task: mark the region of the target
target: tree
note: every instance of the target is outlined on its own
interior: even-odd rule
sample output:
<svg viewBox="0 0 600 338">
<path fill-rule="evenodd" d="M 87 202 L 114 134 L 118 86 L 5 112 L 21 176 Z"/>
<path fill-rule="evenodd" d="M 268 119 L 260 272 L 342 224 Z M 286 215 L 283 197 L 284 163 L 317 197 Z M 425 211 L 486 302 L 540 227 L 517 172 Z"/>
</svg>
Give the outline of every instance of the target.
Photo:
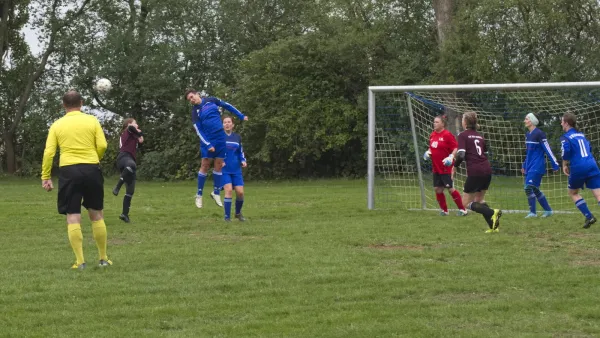
<svg viewBox="0 0 600 338">
<path fill-rule="evenodd" d="M 68 29 L 82 14 L 88 6 L 91 0 L 73 1 L 52 0 L 51 2 L 34 0 L 17 4 L 14 0 L 5 0 L 2 5 L 2 24 L 0 24 L 0 34 L 2 57 L 2 86 L 3 91 L 0 98 L 5 109 L 2 110 L 2 139 L 6 154 L 7 169 L 8 173 L 14 173 L 16 169 L 15 136 L 25 113 L 31 96 L 36 84 L 44 73 L 50 58 L 56 51 L 57 44 L 74 37 L 70 36 Z M 46 42 L 43 52 L 38 56 L 33 56 L 20 35 L 20 30 L 29 18 L 27 5 L 32 6 L 38 14 L 33 18 L 32 25 L 36 27 Z"/>
<path fill-rule="evenodd" d="M 433 0 L 433 5 L 437 30 L 438 46 L 440 52 L 443 52 L 449 36 L 452 32 L 454 19 L 456 11 L 456 0 Z M 460 117 L 451 109 L 445 109 L 445 114 L 448 118 L 448 130 L 455 135 L 457 135 L 460 129 Z"/>
</svg>

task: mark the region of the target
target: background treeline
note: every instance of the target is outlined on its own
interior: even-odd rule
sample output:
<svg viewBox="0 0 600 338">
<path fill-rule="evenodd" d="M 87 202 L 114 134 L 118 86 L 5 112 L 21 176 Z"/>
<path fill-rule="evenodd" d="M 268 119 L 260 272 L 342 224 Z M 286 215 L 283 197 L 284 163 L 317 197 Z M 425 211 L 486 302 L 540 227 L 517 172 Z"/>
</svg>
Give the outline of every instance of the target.
<svg viewBox="0 0 600 338">
<path fill-rule="evenodd" d="M 107 173 L 113 172 L 122 117 L 134 117 L 144 131 L 147 140 L 140 155 L 140 176 L 149 179 L 181 179 L 194 177 L 198 166 L 198 141 L 190 122 L 190 109 L 182 94 L 186 88 L 195 87 L 228 101 L 250 116 L 250 122 L 238 125 L 250 165 L 246 174 L 253 178 L 360 177 L 366 174 L 367 86 L 449 83 L 481 83 L 597 80 L 600 72 L 600 6 L 597 0 L 302 0 L 0 0 L 0 135 L 0 170 L 10 174 L 38 176 L 48 125 L 62 115 L 59 97 L 72 86 L 84 94 L 88 108 L 102 112 L 110 146 L 102 165 Z M 24 27 L 40 36 L 42 50 L 33 54 L 23 37 Z M 107 95 L 97 95 L 92 88 L 99 76 L 111 79 L 114 89 Z"/>
</svg>

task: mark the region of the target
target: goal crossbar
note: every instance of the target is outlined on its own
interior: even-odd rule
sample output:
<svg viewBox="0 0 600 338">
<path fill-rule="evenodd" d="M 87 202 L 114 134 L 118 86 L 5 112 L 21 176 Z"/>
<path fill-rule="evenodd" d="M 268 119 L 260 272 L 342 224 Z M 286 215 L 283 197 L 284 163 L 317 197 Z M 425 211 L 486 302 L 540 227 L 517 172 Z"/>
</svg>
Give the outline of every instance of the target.
<svg viewBox="0 0 600 338">
<path fill-rule="evenodd" d="M 477 91 L 500 90 L 513 90 L 542 89 L 549 89 L 570 88 L 574 89 L 579 88 L 596 88 L 600 87 L 600 82 L 552 82 L 548 83 L 521 83 L 499 84 L 465 84 L 443 85 L 423 85 L 401 86 L 369 86 L 368 88 L 369 92 L 391 92 L 414 91 L 445 91 L 449 92 L 456 91 Z"/>
</svg>

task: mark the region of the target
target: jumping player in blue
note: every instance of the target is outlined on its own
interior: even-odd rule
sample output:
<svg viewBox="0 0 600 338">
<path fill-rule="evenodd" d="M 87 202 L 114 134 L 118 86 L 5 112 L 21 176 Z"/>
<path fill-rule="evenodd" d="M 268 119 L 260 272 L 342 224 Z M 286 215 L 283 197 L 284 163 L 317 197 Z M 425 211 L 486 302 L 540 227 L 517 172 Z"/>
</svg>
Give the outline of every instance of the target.
<svg viewBox="0 0 600 338">
<path fill-rule="evenodd" d="M 565 133 L 561 138 L 561 143 L 563 163 L 563 173 L 568 176 L 568 193 L 577 207 L 586 219 L 583 228 L 588 228 L 597 221 L 590 211 L 584 199 L 579 193 L 579 189 L 584 188 L 584 184 L 590 190 L 600 205 L 600 170 L 592 153 L 589 141 L 585 138 L 584 134 L 576 130 L 576 116 L 571 113 L 566 113 L 562 118 L 561 125 Z"/>
<path fill-rule="evenodd" d="M 212 160 L 214 159 L 213 179 L 214 183 L 214 190 L 211 194 L 211 196 L 219 207 L 223 207 L 219 195 L 221 187 L 222 169 L 226 151 L 226 135 L 223 128 L 219 107 L 223 108 L 234 114 L 241 120 L 247 121 L 248 117 L 243 114 L 230 104 L 226 102 L 213 97 L 201 97 L 197 91 L 193 90 L 187 90 L 184 97 L 193 105 L 191 114 L 193 125 L 200 139 L 201 157 L 201 166 L 198 173 L 197 188 L 197 192 L 195 203 L 198 208 L 202 208 L 202 193 L 209 168 Z"/>
<path fill-rule="evenodd" d="M 547 217 L 552 216 L 553 212 L 544 194 L 539 189 L 541 184 L 542 178 L 546 171 L 546 160 L 544 156 L 546 155 L 550 161 L 554 171 L 558 171 L 560 167 L 547 141 L 545 133 L 537 127 L 539 120 L 532 112 L 526 115 L 524 122 L 529 131 L 526 134 L 526 157 L 522 167 L 521 171 L 525 176 L 524 190 L 527 197 L 530 211 L 526 218 L 530 218 L 537 217 L 536 208 L 536 198 L 544 210 L 542 217 Z"/>
<path fill-rule="evenodd" d="M 235 218 L 243 222 L 245 219 L 241 212 L 244 200 L 244 183 L 242 173 L 242 167 L 247 167 L 247 162 L 243 150 L 240 135 L 233 132 L 234 125 L 231 117 L 227 116 L 223 118 L 223 125 L 226 135 L 226 153 L 225 164 L 223 168 L 222 182 L 225 193 L 224 204 L 224 209 L 225 221 L 229 222 L 231 219 L 232 193 L 232 189 L 235 189 L 236 194 L 235 213 Z"/>
</svg>

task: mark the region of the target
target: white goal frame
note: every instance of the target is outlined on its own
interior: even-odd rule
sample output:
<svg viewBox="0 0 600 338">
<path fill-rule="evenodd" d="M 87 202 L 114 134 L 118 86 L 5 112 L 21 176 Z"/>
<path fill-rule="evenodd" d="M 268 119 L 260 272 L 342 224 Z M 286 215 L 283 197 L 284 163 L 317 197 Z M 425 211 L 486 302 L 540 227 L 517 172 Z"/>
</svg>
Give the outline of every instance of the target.
<svg viewBox="0 0 600 338">
<path fill-rule="evenodd" d="M 426 199 L 423 176 L 420 163 L 421 155 L 422 151 L 419 150 L 412 105 L 410 97 L 406 92 L 416 91 L 423 92 L 433 91 L 454 92 L 471 91 L 469 92 L 482 91 L 507 90 L 513 91 L 524 90 L 574 89 L 578 89 L 593 88 L 600 89 L 600 82 L 552 82 L 548 83 L 521 83 L 499 84 L 468 84 L 446 85 L 425 85 L 403 86 L 372 86 L 368 87 L 368 144 L 367 175 L 367 207 L 371 210 L 375 209 L 376 203 L 375 199 L 376 159 L 376 93 L 404 93 L 407 99 L 408 110 L 412 135 L 412 141 L 416 158 L 416 164 L 421 197 L 421 209 L 426 209 Z"/>
</svg>

